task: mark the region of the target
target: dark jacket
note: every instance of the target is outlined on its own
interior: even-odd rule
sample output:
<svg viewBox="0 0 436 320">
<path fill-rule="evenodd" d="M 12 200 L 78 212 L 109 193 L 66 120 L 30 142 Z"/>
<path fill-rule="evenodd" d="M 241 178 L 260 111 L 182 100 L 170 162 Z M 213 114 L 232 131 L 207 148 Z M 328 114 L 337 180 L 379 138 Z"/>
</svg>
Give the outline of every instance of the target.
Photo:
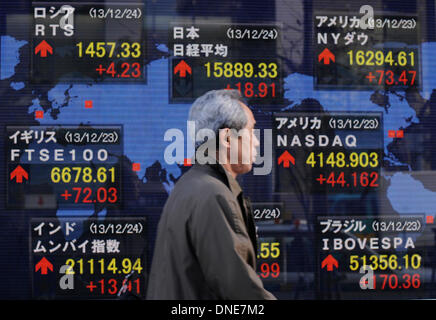
<svg viewBox="0 0 436 320">
<path fill-rule="evenodd" d="M 256 263 L 256 232 L 250 206 L 242 195 L 242 191 L 236 180 L 219 165 L 205 165 L 195 164 L 176 184 L 166 203 L 159 224 L 146 299 L 276 299 L 273 295 L 264 289 L 261 280 L 255 271 Z"/>
</svg>

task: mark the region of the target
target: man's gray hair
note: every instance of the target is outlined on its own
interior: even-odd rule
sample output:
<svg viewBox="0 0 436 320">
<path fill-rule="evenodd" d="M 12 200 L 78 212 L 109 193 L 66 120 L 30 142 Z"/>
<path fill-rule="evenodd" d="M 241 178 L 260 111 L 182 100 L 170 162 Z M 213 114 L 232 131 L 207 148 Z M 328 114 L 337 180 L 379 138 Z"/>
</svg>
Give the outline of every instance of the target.
<svg viewBox="0 0 436 320">
<path fill-rule="evenodd" d="M 191 107 L 189 114 L 189 121 L 195 121 L 195 138 L 197 136 L 197 132 L 202 129 L 211 129 L 217 138 L 220 129 L 226 128 L 239 130 L 244 128 L 247 123 L 247 118 L 243 108 L 239 102 L 245 103 L 242 97 L 238 90 L 227 90 L 212 90 L 197 98 Z M 195 141 L 195 147 L 196 149 L 206 141 Z"/>
</svg>

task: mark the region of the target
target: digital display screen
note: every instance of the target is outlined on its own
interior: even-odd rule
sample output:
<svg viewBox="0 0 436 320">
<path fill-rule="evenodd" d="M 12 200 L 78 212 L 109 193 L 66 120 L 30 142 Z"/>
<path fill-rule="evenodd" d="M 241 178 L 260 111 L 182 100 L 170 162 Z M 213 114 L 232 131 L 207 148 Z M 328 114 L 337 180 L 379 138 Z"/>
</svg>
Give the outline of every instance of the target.
<svg viewBox="0 0 436 320">
<path fill-rule="evenodd" d="M 0 300 L 118 300 L 126 297 L 146 301 L 154 276 L 181 286 L 174 298 L 195 300 L 201 287 L 208 292 L 203 298 L 238 298 L 236 277 L 232 294 L 222 294 L 207 277 L 209 265 L 202 260 L 203 244 L 217 271 L 231 260 L 231 254 L 241 255 L 252 281 L 279 300 L 326 300 L 435 299 L 436 282 L 436 160 L 436 1 L 402 1 L 244 0 L 211 2 L 202 0 L 88 1 L 54 1 L 2 0 L 0 14 L 0 151 Z M 212 185 L 199 186 L 206 178 L 186 184 L 197 167 L 209 167 L 198 159 L 196 142 L 191 139 L 201 123 L 217 123 L 213 130 L 239 129 L 236 108 L 219 105 L 192 126 L 196 111 L 191 107 L 213 90 L 238 93 L 241 105 L 247 106 L 255 121 L 257 157 L 249 171 L 233 176 L 250 206 L 236 192 L 230 178 L 223 178 L 228 204 L 215 207 L 212 200 L 202 209 L 205 222 L 197 222 L 188 210 L 197 210 L 209 196 Z M 234 246 L 222 250 L 226 237 L 220 230 L 214 241 L 195 242 L 199 233 L 211 238 L 221 225 L 212 216 L 216 208 L 227 208 L 239 217 L 227 220 L 226 225 L 234 233 Z M 191 272 L 205 281 L 203 286 L 182 284 Z M 173 242 L 186 213 L 189 217 L 183 237 Z M 224 166 L 212 175 L 225 177 L 232 173 Z M 180 257 L 186 239 L 192 258 Z M 151 271 L 158 258 L 167 261 Z"/>
</svg>

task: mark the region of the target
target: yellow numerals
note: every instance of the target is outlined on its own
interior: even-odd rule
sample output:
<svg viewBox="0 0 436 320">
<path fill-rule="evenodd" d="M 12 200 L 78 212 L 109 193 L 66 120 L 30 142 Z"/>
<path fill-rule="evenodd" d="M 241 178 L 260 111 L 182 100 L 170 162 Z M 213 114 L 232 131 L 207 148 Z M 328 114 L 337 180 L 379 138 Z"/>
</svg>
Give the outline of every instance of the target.
<svg viewBox="0 0 436 320">
<path fill-rule="evenodd" d="M 108 182 L 115 183 L 115 167 L 108 169 L 101 167 L 94 171 L 91 167 L 65 167 L 61 169 L 60 167 L 54 167 L 51 171 L 50 178 L 53 183 L 104 183 Z"/>
<path fill-rule="evenodd" d="M 128 274 L 135 270 L 139 274 L 142 272 L 143 268 L 141 264 L 141 260 L 139 257 L 135 260 L 127 258 L 119 259 L 113 258 L 109 260 L 102 258 L 98 260 L 92 259 L 85 260 L 82 258 L 77 260 L 71 259 L 67 259 L 65 263 L 68 267 L 65 273 L 68 274 L 76 274 L 74 273 L 83 274 L 89 272 L 89 274 L 99 273 L 100 274 L 110 273 L 117 274 Z"/>
<path fill-rule="evenodd" d="M 312 167 L 318 166 L 318 167 L 322 168 L 325 166 L 336 167 L 340 168 L 347 167 L 351 167 L 353 168 L 360 167 L 364 168 L 369 167 L 377 167 L 379 164 L 378 153 L 376 152 L 366 153 L 368 152 L 360 152 L 362 153 L 353 152 L 348 155 L 342 152 L 331 152 L 327 154 L 321 152 L 319 153 L 311 152 L 306 160 L 306 164 L 310 165 Z"/>
<path fill-rule="evenodd" d="M 350 65 L 367 66 L 380 66 L 384 65 L 397 66 L 406 66 L 408 63 L 411 67 L 415 65 L 415 54 L 413 51 L 409 52 L 401 51 L 395 55 L 392 51 L 385 52 L 380 50 L 376 51 L 367 51 L 359 50 L 355 51 L 351 50 L 346 53 L 349 57 L 349 61 Z"/>
<path fill-rule="evenodd" d="M 407 254 L 401 257 L 394 254 L 390 255 L 384 254 L 379 255 L 372 255 L 368 256 L 364 255 L 363 256 L 353 255 L 350 256 L 350 262 L 349 266 L 351 271 L 356 271 L 360 269 L 360 267 L 367 266 L 371 267 L 372 270 L 399 270 L 412 268 L 413 269 L 419 269 L 421 265 L 421 256 L 418 254 L 413 254 L 411 255 Z"/>
<path fill-rule="evenodd" d="M 207 77 L 223 78 L 276 78 L 278 75 L 278 68 L 277 64 L 273 62 L 269 63 L 262 62 L 260 63 L 255 63 L 247 62 L 243 63 L 239 62 L 215 62 L 213 63 L 209 62 L 204 65 L 206 68 L 206 73 Z"/>
<path fill-rule="evenodd" d="M 106 58 L 104 57 L 110 58 L 114 57 L 119 58 L 139 58 L 141 55 L 141 44 L 136 42 L 132 43 L 125 42 L 118 44 L 115 42 L 91 42 L 87 44 L 80 42 L 75 45 L 78 49 L 78 54 L 79 58 L 83 58 L 85 55 L 94 58 Z"/>
<path fill-rule="evenodd" d="M 278 242 L 269 243 L 265 242 L 262 242 L 260 246 L 260 251 L 259 257 L 263 259 L 270 258 L 278 258 L 280 254 L 280 249 L 279 247 L 280 243 Z"/>
</svg>

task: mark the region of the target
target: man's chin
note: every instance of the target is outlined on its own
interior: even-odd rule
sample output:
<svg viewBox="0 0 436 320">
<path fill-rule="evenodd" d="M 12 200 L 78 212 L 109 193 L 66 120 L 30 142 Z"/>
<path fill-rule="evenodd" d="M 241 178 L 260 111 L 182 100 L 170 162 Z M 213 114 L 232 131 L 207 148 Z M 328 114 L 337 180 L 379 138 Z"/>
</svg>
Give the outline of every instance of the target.
<svg viewBox="0 0 436 320">
<path fill-rule="evenodd" d="M 245 174 L 251 171 L 252 169 L 252 164 L 243 164 L 241 165 L 240 165 L 238 169 L 239 169 L 238 172 L 239 170 L 238 174 Z"/>
</svg>

